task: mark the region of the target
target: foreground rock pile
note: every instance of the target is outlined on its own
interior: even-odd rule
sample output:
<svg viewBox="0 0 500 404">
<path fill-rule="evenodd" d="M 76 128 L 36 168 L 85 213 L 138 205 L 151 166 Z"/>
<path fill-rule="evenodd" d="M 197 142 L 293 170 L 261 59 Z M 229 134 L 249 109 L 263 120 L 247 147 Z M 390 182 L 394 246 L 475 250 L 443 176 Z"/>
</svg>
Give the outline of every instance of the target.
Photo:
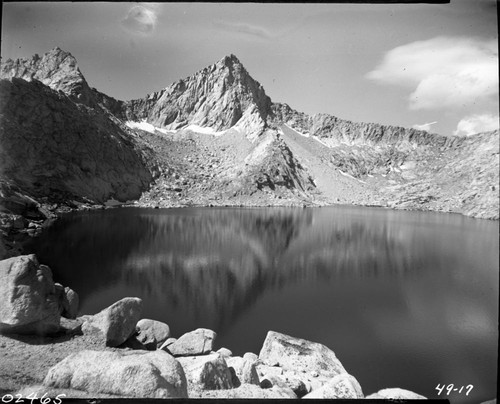
<svg viewBox="0 0 500 404">
<path fill-rule="evenodd" d="M 74 340 L 89 338 L 96 343 L 90 347 L 84 347 L 68 355 L 39 375 L 41 384 L 26 386 L 17 393 L 32 392 L 54 396 L 65 393 L 67 397 L 229 398 L 365 398 L 362 388 L 355 377 L 349 374 L 333 351 L 321 344 L 293 337 L 269 330 L 259 355 L 249 352 L 237 357 L 227 348 L 216 349 L 216 333 L 208 329 L 200 328 L 174 338 L 167 323 L 142 318 L 142 299 L 126 297 L 94 315 L 76 316 L 78 311 L 78 296 L 73 290 L 53 282 L 51 269 L 39 263 L 35 255 L 27 255 L 0 261 L 0 330 L 2 334 L 18 338 L 22 335 L 66 336 Z M 366 398 L 426 398 L 410 391 L 399 389 L 384 389 Z M 51 347 L 52 353 L 58 349 L 58 343 Z M 0 391 L 7 391 L 0 385 Z"/>
</svg>

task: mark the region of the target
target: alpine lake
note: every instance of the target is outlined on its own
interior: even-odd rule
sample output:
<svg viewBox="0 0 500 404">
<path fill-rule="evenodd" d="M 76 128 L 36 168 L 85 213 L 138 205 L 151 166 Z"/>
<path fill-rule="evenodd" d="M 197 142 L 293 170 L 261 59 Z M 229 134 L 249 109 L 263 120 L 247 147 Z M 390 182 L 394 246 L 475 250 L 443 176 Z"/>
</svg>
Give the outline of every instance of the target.
<svg viewBox="0 0 500 404">
<path fill-rule="evenodd" d="M 143 317 L 168 323 L 174 338 L 199 327 L 212 329 L 217 333 L 216 346 L 229 348 L 235 356 L 250 352 L 258 354 L 268 331 L 272 330 L 323 344 L 333 350 L 348 372 L 358 379 L 366 396 L 383 388 L 400 387 L 433 398 L 448 398 L 451 403 L 478 403 L 496 397 L 498 344 L 499 254 L 499 222 L 474 219 L 455 214 L 338 206 L 318 208 L 191 208 L 168 209 L 120 208 L 65 214 L 27 245 L 27 252 L 37 253 L 41 263 L 51 266 L 55 281 L 76 290 L 80 297 L 80 315 L 96 313 L 123 297 L 140 297 L 144 301 Z"/>
</svg>

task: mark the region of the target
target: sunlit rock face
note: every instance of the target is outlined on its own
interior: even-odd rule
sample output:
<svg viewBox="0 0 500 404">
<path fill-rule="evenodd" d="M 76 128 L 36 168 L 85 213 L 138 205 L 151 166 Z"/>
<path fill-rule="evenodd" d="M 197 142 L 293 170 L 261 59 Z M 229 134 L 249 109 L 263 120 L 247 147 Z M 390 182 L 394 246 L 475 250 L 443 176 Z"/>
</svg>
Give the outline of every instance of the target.
<svg viewBox="0 0 500 404">
<path fill-rule="evenodd" d="M 262 130 L 271 106 L 271 101 L 260 84 L 251 77 L 236 56 L 230 55 L 187 78 L 176 82 L 162 90 L 151 94 L 146 98 L 130 101 L 124 104 L 126 116 L 131 119 L 140 120 L 144 119 L 157 127 L 176 129 L 184 127 L 189 124 L 212 128 L 218 131 L 228 129 L 237 124 L 250 126 L 251 131 Z"/>
<path fill-rule="evenodd" d="M 66 94 L 74 101 L 88 105 L 94 105 L 92 93 L 84 77 L 79 68 L 76 60 L 73 55 L 56 47 L 41 57 L 36 54 L 30 58 L 22 58 L 14 61 L 9 59 L 1 65 L 0 72 L 0 78 L 5 79 L 16 78 L 20 78 L 27 81 L 37 80 L 41 82 L 56 91 L 61 91 Z"/>
</svg>

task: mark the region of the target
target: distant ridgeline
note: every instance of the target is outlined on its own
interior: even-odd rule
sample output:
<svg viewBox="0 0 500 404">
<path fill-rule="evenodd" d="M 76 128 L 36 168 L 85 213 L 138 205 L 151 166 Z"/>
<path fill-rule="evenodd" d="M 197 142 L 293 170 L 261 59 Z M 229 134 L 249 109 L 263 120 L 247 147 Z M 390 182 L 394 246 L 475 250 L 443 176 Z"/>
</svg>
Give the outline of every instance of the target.
<svg viewBox="0 0 500 404">
<path fill-rule="evenodd" d="M 325 114 L 308 115 L 294 110 L 286 104 L 272 102 L 260 84 L 251 77 L 236 56 L 230 55 L 190 76 L 141 99 L 120 101 L 108 96 L 89 86 L 71 53 L 55 48 L 44 55 L 2 63 L 0 73 L 0 199 L 4 213 L 26 215 L 28 210 L 43 207 L 50 209 L 102 204 L 108 201 L 136 201 L 141 206 L 180 206 L 247 205 L 255 206 L 348 204 L 384 206 L 394 208 L 455 212 L 479 218 L 499 219 L 499 161 L 498 130 L 466 137 L 446 137 L 418 130 L 368 123 L 355 123 Z"/>
</svg>

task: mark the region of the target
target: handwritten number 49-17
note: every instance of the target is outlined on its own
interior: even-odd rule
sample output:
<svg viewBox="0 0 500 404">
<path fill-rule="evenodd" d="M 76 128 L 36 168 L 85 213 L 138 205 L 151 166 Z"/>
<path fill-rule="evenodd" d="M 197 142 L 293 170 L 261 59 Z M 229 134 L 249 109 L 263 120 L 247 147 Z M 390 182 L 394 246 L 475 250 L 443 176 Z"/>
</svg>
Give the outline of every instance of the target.
<svg viewBox="0 0 500 404">
<path fill-rule="evenodd" d="M 441 395 L 446 388 L 446 394 L 449 395 L 453 392 L 462 393 L 465 388 L 466 394 L 467 397 L 473 388 L 473 385 L 469 385 L 465 386 L 455 387 L 454 384 L 444 385 L 438 384 L 436 387 L 437 392 L 438 390 L 438 395 Z"/>
</svg>

